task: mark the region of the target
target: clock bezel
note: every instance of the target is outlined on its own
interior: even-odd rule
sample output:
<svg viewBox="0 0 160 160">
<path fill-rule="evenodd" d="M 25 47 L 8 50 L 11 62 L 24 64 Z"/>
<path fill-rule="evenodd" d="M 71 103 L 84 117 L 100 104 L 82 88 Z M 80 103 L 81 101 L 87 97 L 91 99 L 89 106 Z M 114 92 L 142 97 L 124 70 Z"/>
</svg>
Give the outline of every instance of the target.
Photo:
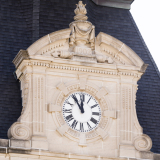
<svg viewBox="0 0 160 160">
<path fill-rule="evenodd" d="M 68 95 L 68 96 L 67 95 L 63 102 L 62 109 L 62 115 L 65 121 L 70 128 L 75 131 L 82 133 L 88 133 L 92 131 L 97 128 L 100 122 L 101 122 L 102 110 L 101 106 L 100 105 L 98 100 L 92 95 L 86 92 L 82 91 L 75 91 L 77 92 L 73 92 L 69 94 Z M 93 98 L 96 102 L 97 104 L 98 102 L 98 105 L 100 109 L 99 108 L 100 111 L 99 120 L 95 127 L 88 131 L 84 132 L 82 132 L 78 130 L 72 128 L 68 123 L 64 115 L 63 111 L 63 107 L 65 103 L 65 101 L 68 99 L 66 98 L 70 98 L 68 97 L 71 96 L 71 95 L 76 93 L 84 93 L 89 95 L 93 97 Z"/>
</svg>

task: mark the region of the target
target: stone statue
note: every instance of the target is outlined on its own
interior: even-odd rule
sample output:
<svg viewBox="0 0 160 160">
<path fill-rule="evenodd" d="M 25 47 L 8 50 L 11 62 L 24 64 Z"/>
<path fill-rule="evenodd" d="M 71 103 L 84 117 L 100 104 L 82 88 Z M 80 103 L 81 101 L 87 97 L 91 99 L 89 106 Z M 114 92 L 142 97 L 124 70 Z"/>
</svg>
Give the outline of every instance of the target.
<svg viewBox="0 0 160 160">
<path fill-rule="evenodd" d="M 87 21 L 88 17 L 86 16 L 87 12 L 86 8 L 84 7 L 87 6 L 83 4 L 82 1 L 79 1 L 78 5 L 77 3 L 77 7 L 74 12 L 75 12 L 76 16 L 74 16 L 74 20 L 76 20 L 70 24 L 71 31 L 70 38 L 70 46 L 76 45 L 74 46 L 88 47 L 94 50 L 95 46 L 95 27 L 91 22 Z"/>
</svg>

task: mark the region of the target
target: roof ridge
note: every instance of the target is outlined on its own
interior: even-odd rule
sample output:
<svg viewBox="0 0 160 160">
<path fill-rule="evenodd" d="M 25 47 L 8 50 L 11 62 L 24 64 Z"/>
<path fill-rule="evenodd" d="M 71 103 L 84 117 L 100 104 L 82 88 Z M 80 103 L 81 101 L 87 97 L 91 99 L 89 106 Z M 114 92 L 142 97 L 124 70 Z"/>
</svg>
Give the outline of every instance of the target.
<svg viewBox="0 0 160 160">
<path fill-rule="evenodd" d="M 148 54 L 151 61 L 160 79 L 160 72 L 151 54 L 142 36 L 137 25 L 136 24 L 132 15 L 130 12 L 131 11 L 128 11 L 129 19 L 130 17 L 132 24 L 133 22 L 133 25 L 137 32 L 139 37 L 140 37 L 142 44 L 143 42 L 144 47 L 147 52 L 147 54 Z"/>
</svg>

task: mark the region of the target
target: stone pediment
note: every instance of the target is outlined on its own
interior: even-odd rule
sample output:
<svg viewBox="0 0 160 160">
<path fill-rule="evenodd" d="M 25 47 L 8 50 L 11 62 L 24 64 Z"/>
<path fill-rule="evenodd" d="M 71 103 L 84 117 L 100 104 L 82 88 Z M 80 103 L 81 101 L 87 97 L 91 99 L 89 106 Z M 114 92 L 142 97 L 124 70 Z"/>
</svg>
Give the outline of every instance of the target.
<svg viewBox="0 0 160 160">
<path fill-rule="evenodd" d="M 72 59 L 72 56 L 79 54 L 79 56 L 86 57 L 96 57 L 95 63 L 104 63 L 122 65 L 129 65 L 136 66 L 141 68 L 144 64 L 144 63 L 140 57 L 130 48 L 125 44 L 117 39 L 109 35 L 102 32 L 100 32 L 96 38 L 95 51 L 90 48 L 77 47 L 74 51 L 70 48 L 69 43 L 70 33 L 70 29 L 65 29 L 57 32 L 54 32 L 43 37 L 37 41 L 27 49 L 29 57 L 32 58 L 40 58 L 40 56 L 43 56 L 42 59 L 47 60 L 49 56 L 53 62 L 55 58 L 63 58 Z M 89 62 L 90 61 L 84 60 L 85 62 Z"/>
<path fill-rule="evenodd" d="M 34 43 L 22 54 L 22 50 L 13 61 L 16 66 L 19 65 L 24 58 L 23 57 L 30 59 L 47 60 L 54 62 L 58 60 L 65 61 L 67 60 L 68 63 L 81 62 L 88 64 L 86 65 L 93 64 L 98 65 L 102 65 L 106 67 L 109 66 L 115 68 L 119 68 L 124 69 L 128 68 L 128 67 L 141 72 L 144 72 L 147 66 L 142 60 L 132 49 L 122 42 L 115 38 L 105 33 L 101 32 L 95 38 L 95 26 L 91 22 L 87 21 L 86 11 L 83 7 L 82 13 L 77 9 L 75 10 L 76 16 L 73 18 L 76 20 L 69 24 L 70 28 L 57 31 L 49 34 L 45 36 L 38 40 Z M 21 57 L 19 60 L 19 54 Z"/>
<path fill-rule="evenodd" d="M 54 32 L 43 37 L 30 46 L 24 53 L 25 58 L 27 58 L 26 53 L 27 52 L 28 53 L 28 57 L 29 59 L 33 59 L 48 60 L 55 61 L 59 59 L 63 60 L 67 59 L 71 62 L 77 61 L 87 63 L 87 64 L 92 63 L 97 64 L 110 65 L 116 66 L 118 68 L 126 68 L 127 66 L 134 67 L 134 69 L 144 72 L 147 66 L 148 65 L 145 65 L 141 58 L 130 48 L 125 44 L 117 39 L 109 35 L 102 32 L 99 33 L 97 37 L 95 37 L 95 46 L 96 47 L 92 48 L 89 46 L 75 46 L 77 45 L 72 46 L 69 44 L 71 29 L 66 29 L 62 30 L 55 32 Z M 23 55 L 21 50 L 20 55 Z M 20 64 L 20 62 L 17 63 Z"/>
</svg>

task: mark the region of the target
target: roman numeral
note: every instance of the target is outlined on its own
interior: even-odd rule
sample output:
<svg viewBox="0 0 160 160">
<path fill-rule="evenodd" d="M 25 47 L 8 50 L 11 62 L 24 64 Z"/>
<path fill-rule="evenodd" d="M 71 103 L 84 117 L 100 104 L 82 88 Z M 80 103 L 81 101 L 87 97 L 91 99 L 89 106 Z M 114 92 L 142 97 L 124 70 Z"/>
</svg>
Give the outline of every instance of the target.
<svg viewBox="0 0 160 160">
<path fill-rule="evenodd" d="M 68 122 L 72 120 L 73 118 L 72 114 L 71 114 L 67 116 L 66 119 Z"/>
<path fill-rule="evenodd" d="M 64 112 L 67 113 L 72 113 L 72 109 L 65 109 Z"/>
<path fill-rule="evenodd" d="M 90 97 L 87 103 L 88 104 L 91 98 L 92 97 Z"/>
<path fill-rule="evenodd" d="M 80 123 L 80 129 L 83 133 L 84 130 L 83 123 Z"/>
<path fill-rule="evenodd" d="M 74 130 L 75 129 L 78 122 L 75 120 L 74 120 L 71 126 Z"/>
<path fill-rule="evenodd" d="M 69 122 L 74 119 L 73 117 L 69 119 L 68 122 Z"/>
<path fill-rule="evenodd" d="M 66 103 L 72 106 L 74 104 L 72 104 L 68 101 L 66 101 Z"/>
<path fill-rule="evenodd" d="M 99 104 L 94 104 L 96 105 L 91 106 L 91 110 L 92 109 L 98 105 Z"/>
<path fill-rule="evenodd" d="M 88 122 L 87 121 L 87 125 L 90 130 L 92 128 Z"/>
<path fill-rule="evenodd" d="M 92 112 L 92 115 L 96 115 L 99 116 L 99 112 Z"/>
<path fill-rule="evenodd" d="M 92 118 L 89 120 L 95 124 L 97 123 L 97 120 L 92 117 Z"/>
<path fill-rule="evenodd" d="M 85 102 L 85 96 L 82 92 L 80 95 L 81 104 L 83 102 Z"/>
</svg>

